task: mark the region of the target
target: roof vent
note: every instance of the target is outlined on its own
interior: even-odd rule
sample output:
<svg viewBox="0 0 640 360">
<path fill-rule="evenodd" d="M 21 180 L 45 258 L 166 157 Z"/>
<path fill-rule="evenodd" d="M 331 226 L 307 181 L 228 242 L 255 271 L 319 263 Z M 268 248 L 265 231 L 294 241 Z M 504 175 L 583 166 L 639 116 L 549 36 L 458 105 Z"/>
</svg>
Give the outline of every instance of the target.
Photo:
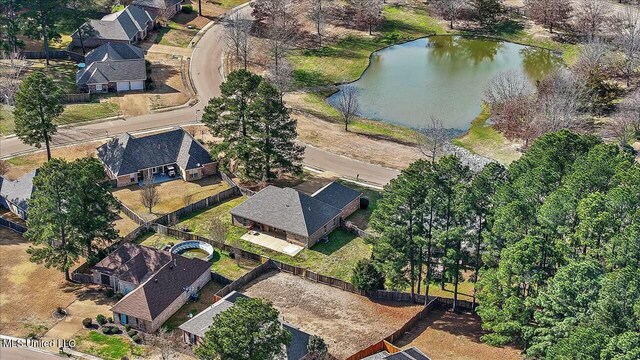
<svg viewBox="0 0 640 360">
<path fill-rule="evenodd" d="M 177 258 L 175 258 L 173 259 L 174 265 L 175 266 L 177 266 Z"/>
<path fill-rule="evenodd" d="M 158 283 L 158 279 L 156 277 L 155 282 L 156 283 Z"/>
</svg>

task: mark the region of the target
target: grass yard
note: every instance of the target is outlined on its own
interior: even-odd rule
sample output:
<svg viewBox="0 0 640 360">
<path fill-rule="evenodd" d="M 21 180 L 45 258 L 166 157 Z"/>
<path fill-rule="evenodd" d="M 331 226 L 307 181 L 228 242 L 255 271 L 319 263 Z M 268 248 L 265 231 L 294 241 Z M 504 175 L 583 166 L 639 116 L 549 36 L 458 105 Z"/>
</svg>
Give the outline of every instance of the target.
<svg viewBox="0 0 640 360">
<path fill-rule="evenodd" d="M 183 25 L 172 21 L 170 21 L 161 28 L 158 32 L 156 36 L 155 42 L 163 45 L 181 47 L 187 47 L 198 31 L 195 29 L 190 29 Z"/>
<path fill-rule="evenodd" d="M 13 336 L 24 337 L 30 334 L 42 335 L 57 322 L 50 316 L 57 306 L 66 307 L 76 299 L 76 290 L 83 288 L 77 285 L 70 285 L 65 282 L 63 273 L 53 268 L 49 269 L 29 261 L 29 255 L 25 252 L 30 243 L 19 234 L 4 228 L 0 228 L 0 333 Z"/>
<path fill-rule="evenodd" d="M 190 319 L 194 316 L 214 303 L 213 298 L 218 291 L 223 288 L 223 285 L 214 281 L 210 281 L 200 290 L 199 295 L 200 295 L 198 301 L 189 301 L 184 305 L 162 325 L 168 330 L 171 331 L 177 330 L 179 326 Z"/>
<path fill-rule="evenodd" d="M 31 59 L 26 61 L 29 65 L 23 75 L 26 76 L 35 71 L 41 71 L 53 78 L 56 84 L 61 88 L 63 93 L 77 93 L 77 88 L 75 80 L 75 76 L 78 69 L 76 62 L 70 60 L 56 59 L 50 59 L 50 66 L 46 66 L 46 60 L 42 59 Z"/>
<path fill-rule="evenodd" d="M 365 230 L 368 228 L 369 220 L 374 210 L 376 209 L 378 200 L 380 200 L 382 196 L 382 193 L 373 189 L 356 185 L 352 183 L 347 182 L 343 182 L 345 185 L 350 187 L 362 193 L 363 193 L 363 198 L 369 199 L 369 205 L 367 209 L 358 209 L 346 219 L 352 222 L 361 229 Z"/>
<path fill-rule="evenodd" d="M 139 226 L 135 222 L 128 217 L 122 212 L 118 212 L 118 217 L 115 221 L 115 227 L 118 232 L 119 236 L 125 236 L 134 230 Z"/>
<path fill-rule="evenodd" d="M 137 214 L 147 220 L 151 220 L 159 216 L 179 209 L 191 203 L 194 203 L 208 197 L 227 189 L 228 185 L 219 178 L 215 177 L 210 177 L 201 180 L 189 182 L 180 179 L 162 183 L 157 186 L 160 198 L 160 203 L 153 208 L 151 213 L 141 204 L 140 197 L 142 190 L 140 186 L 134 185 L 113 190 L 114 196 Z"/>
<path fill-rule="evenodd" d="M 417 347 L 433 360 L 465 360 L 469 359 L 484 360 L 502 359 L 507 360 L 515 360 L 522 359 L 519 350 L 511 347 L 493 347 L 480 341 L 480 337 L 485 333 L 481 327 L 481 319 L 476 315 L 465 313 L 453 313 L 437 307 L 393 344 L 402 348 Z"/>
<path fill-rule="evenodd" d="M 351 272 L 357 261 L 371 256 L 371 247 L 365 243 L 363 239 L 342 230 L 336 230 L 329 235 L 329 242 L 317 244 L 312 248 L 301 251 L 297 256 L 293 257 L 267 249 L 240 239 L 242 235 L 246 233 L 246 229 L 232 226 L 229 211 L 234 207 L 242 203 L 247 198 L 241 197 L 227 201 L 217 206 L 195 214 L 179 223 L 177 227 L 187 227 L 191 232 L 203 236 L 209 236 L 208 221 L 213 217 L 218 217 L 230 227 L 227 236 L 228 244 L 284 262 L 295 266 L 304 267 L 321 274 L 349 281 L 351 276 Z"/>
<path fill-rule="evenodd" d="M 453 140 L 454 144 L 463 147 L 472 152 L 495 160 L 499 162 L 507 165 L 516 160 L 522 155 L 517 149 L 518 144 L 510 142 L 490 125 L 486 123 L 490 115 L 487 108 L 483 106 L 482 112 L 472 123 L 470 128 L 466 134 L 459 138 Z"/>
<path fill-rule="evenodd" d="M 0 135 L 6 135 L 15 132 L 15 126 L 12 109 L 4 105 L 0 106 Z"/>
<path fill-rule="evenodd" d="M 135 344 L 128 339 L 125 335 L 121 336 L 117 335 L 106 335 L 93 330 L 85 333 L 75 338 L 76 342 L 76 346 L 75 350 L 95 355 L 107 360 L 119 360 L 125 357 L 143 356 L 145 352 L 143 347 Z"/>
</svg>

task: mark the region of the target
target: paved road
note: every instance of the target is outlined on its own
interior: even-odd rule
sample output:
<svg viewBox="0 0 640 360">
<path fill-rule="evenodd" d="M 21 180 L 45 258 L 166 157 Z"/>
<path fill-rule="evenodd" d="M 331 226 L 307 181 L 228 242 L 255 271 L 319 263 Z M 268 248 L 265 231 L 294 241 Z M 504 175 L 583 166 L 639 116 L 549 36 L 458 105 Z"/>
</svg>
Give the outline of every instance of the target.
<svg viewBox="0 0 640 360">
<path fill-rule="evenodd" d="M 26 349 L 28 348 L 14 348 L 0 347 L 0 359 L 5 360 L 60 360 L 61 357 L 55 355 L 37 351 Z"/>
<path fill-rule="evenodd" d="M 161 113 L 151 114 L 104 122 L 92 123 L 66 128 L 61 128 L 53 139 L 53 146 L 67 145 L 80 142 L 107 138 L 125 132 L 133 133 L 145 130 L 163 128 L 193 122 L 200 118 L 202 110 L 210 98 L 220 95 L 219 86 L 223 80 L 222 53 L 224 46 L 222 33 L 223 29 L 222 25 L 216 23 L 203 36 L 194 48 L 191 60 L 190 68 L 193 84 L 198 94 L 199 102 L 194 106 Z M 312 147 L 308 147 L 305 156 L 305 164 L 317 169 L 330 171 L 342 176 L 355 179 L 358 174 L 361 180 L 381 185 L 385 184 L 397 175 L 397 171 L 351 159 Z M 0 138 L 0 159 L 28 152 L 35 151 L 33 147 L 24 144 L 16 137 Z M 250 7 L 244 7 L 238 11 L 249 13 Z"/>
</svg>

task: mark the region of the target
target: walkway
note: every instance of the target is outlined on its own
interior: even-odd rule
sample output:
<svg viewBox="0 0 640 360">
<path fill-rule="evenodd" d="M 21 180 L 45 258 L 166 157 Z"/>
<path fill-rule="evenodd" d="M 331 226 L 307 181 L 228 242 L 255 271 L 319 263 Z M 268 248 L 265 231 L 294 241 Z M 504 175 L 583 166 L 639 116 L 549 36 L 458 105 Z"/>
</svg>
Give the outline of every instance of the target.
<svg viewBox="0 0 640 360">
<path fill-rule="evenodd" d="M 241 239 L 266 248 L 291 256 L 295 256 L 305 248 L 301 246 L 293 244 L 281 239 L 260 232 L 254 235 L 249 232 L 241 236 Z"/>
</svg>

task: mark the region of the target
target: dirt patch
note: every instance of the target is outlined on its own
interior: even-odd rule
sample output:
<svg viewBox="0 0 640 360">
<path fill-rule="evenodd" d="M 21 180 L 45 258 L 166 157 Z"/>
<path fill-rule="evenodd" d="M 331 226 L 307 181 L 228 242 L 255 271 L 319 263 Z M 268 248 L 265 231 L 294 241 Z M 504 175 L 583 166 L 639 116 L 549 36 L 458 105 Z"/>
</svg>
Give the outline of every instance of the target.
<svg viewBox="0 0 640 360">
<path fill-rule="evenodd" d="M 8 173 L 4 175 L 7 179 L 14 180 L 44 164 L 47 160 L 46 151 L 42 150 L 30 154 L 16 157 L 9 159 L 10 168 Z M 96 148 L 105 143 L 102 141 L 95 141 L 92 142 L 69 146 L 57 147 L 51 149 L 53 158 L 57 158 L 64 159 L 68 161 L 72 161 L 81 158 L 88 157 L 92 157 L 96 155 Z"/>
<path fill-rule="evenodd" d="M 405 304 L 373 302 L 367 298 L 331 287 L 315 283 L 293 275 L 277 272 L 271 272 L 260 277 L 245 287 L 244 293 L 251 297 L 258 297 L 270 300 L 279 311 L 284 320 L 311 334 L 321 336 L 328 344 L 330 352 L 341 360 L 385 337 L 403 325 L 406 321 L 420 310 L 421 306 Z"/>
<path fill-rule="evenodd" d="M 509 347 L 493 347 L 481 342 L 480 337 L 485 333 L 481 327 L 481 320 L 477 315 L 461 313 L 454 313 L 437 307 L 424 319 L 419 322 L 394 344 L 403 348 L 416 346 L 433 360 L 489 360 L 496 359 L 511 360 L 521 359 L 520 350 Z"/>
<path fill-rule="evenodd" d="M 25 336 L 30 333 L 42 334 L 55 325 L 56 321 L 52 318 L 52 313 L 57 306 L 66 307 L 76 299 L 77 285 L 71 285 L 65 282 L 63 273 L 53 268 L 48 269 L 41 265 L 30 262 L 26 251 L 30 243 L 20 235 L 4 228 L 0 228 L 0 333 L 13 336 Z"/>
</svg>

